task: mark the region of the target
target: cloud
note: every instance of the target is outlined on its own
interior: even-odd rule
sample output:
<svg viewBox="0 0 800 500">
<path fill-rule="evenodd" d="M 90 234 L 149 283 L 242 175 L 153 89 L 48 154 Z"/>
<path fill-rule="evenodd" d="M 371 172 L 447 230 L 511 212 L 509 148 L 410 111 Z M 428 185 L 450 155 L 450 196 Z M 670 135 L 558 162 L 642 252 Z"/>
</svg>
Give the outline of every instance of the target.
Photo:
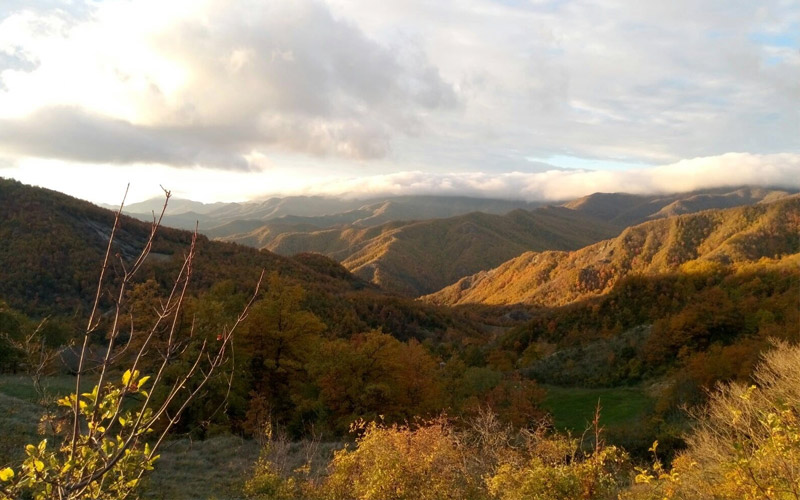
<svg viewBox="0 0 800 500">
<path fill-rule="evenodd" d="M 212 165 L 227 168 L 248 168 L 247 164 L 241 156 L 222 154 L 204 144 L 197 135 L 175 128 L 135 126 L 128 121 L 90 114 L 78 108 L 60 107 L 41 108 L 23 119 L 11 120 L 0 120 L 0 150 L 17 155 L 68 160 L 79 162 L 122 164 L 142 162 L 147 163 L 165 163 L 176 166 Z"/>
<path fill-rule="evenodd" d="M 430 2 L 425 0 L 284 0 L 229 2 L 222 0 L 103 0 L 7 0 L 0 10 L 0 154 L 120 165 L 157 164 L 257 171 L 253 157 L 288 166 L 317 162 L 315 174 L 324 177 L 341 170 L 343 161 L 369 175 L 424 169 L 445 176 L 454 171 L 497 173 L 526 169 L 525 159 L 564 156 L 620 162 L 677 165 L 681 159 L 716 157 L 733 150 L 756 154 L 800 153 L 800 9 L 787 1 L 729 2 L 710 0 L 635 2 L 620 0 L 475 0 Z"/>
<path fill-rule="evenodd" d="M 395 26 L 413 32 L 446 80 L 456 82 L 465 103 L 463 116 L 433 116 L 431 128 L 464 137 L 465 158 L 471 158 L 476 144 L 485 149 L 513 149 L 534 157 L 563 154 L 602 159 L 622 159 L 658 163 L 744 150 L 756 153 L 798 152 L 800 132 L 800 42 L 794 34 L 800 30 L 800 11 L 796 3 L 771 0 L 760 2 L 721 2 L 713 0 L 678 0 L 667 2 L 633 2 L 621 0 L 546 0 L 531 2 L 427 2 L 423 0 L 385 0 L 379 10 L 365 8 L 363 0 L 331 0 L 335 11 L 355 20 L 370 36 L 388 36 Z"/>
<path fill-rule="evenodd" d="M 0 109 L 6 109 L 1 142 L 3 149 L 25 155 L 102 162 L 154 162 L 178 166 L 199 162 L 218 167 L 241 167 L 241 158 L 262 147 L 322 156 L 331 155 L 359 159 L 385 157 L 396 135 L 418 134 L 424 127 L 423 114 L 456 106 L 456 93 L 421 53 L 387 48 L 364 35 L 356 25 L 334 17 L 323 3 L 313 1 L 232 3 L 218 0 L 169 4 L 152 0 L 131 3 L 111 0 L 100 5 L 80 23 L 65 22 L 62 14 L 25 10 L 9 16 L 0 23 L 0 51 L 6 64 L 0 68 Z M 24 65 L 21 54 L 36 64 Z"/>
<path fill-rule="evenodd" d="M 728 153 L 720 156 L 697 158 L 660 166 L 619 171 L 551 170 L 543 172 L 514 172 L 500 173 L 480 172 L 440 174 L 414 171 L 347 179 L 327 179 L 322 185 L 308 186 L 300 191 L 309 194 L 322 194 L 360 198 L 387 195 L 465 195 L 489 198 L 522 199 L 531 201 L 546 200 L 554 201 L 572 199 L 598 192 L 623 192 L 639 194 L 683 192 L 707 188 L 749 185 L 800 189 L 800 154 L 757 155 L 742 153 Z"/>
</svg>

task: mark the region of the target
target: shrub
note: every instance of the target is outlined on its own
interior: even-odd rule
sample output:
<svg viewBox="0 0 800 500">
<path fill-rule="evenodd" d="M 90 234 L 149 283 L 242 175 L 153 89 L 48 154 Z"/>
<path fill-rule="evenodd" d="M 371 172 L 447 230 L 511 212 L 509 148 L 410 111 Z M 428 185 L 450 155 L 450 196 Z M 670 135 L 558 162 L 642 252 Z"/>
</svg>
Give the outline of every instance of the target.
<svg viewBox="0 0 800 500">
<path fill-rule="evenodd" d="M 656 461 L 652 469 L 642 470 L 636 479 L 640 486 L 635 487 L 623 498 L 630 499 L 769 499 L 800 499 L 800 347 L 779 342 L 774 350 L 767 353 L 754 374 L 755 385 L 730 384 L 721 386 L 712 394 L 705 410 L 699 415 L 696 427 L 687 438 L 688 449 L 676 458 L 669 471 Z"/>
<path fill-rule="evenodd" d="M 386 426 L 375 422 L 354 424 L 354 429 L 362 433 L 352 450 L 345 449 L 336 453 L 330 467 L 330 475 L 317 490 L 317 494 L 328 499 L 434 500 L 479 498 L 480 485 L 467 472 L 462 448 L 456 435 L 444 419 L 440 418 L 417 426 L 399 425 Z"/>
</svg>

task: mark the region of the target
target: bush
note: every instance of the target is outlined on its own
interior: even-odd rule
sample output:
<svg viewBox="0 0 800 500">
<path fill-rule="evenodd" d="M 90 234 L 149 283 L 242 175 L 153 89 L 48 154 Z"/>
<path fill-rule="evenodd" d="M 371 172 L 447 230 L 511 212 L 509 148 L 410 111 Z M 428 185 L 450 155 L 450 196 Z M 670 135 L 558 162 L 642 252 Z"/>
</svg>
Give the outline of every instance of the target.
<svg viewBox="0 0 800 500">
<path fill-rule="evenodd" d="M 636 479 L 640 484 L 625 495 L 626 499 L 761 499 L 800 499 L 800 347 L 779 342 L 774 350 L 768 352 L 754 374 L 755 385 L 730 384 L 722 386 L 712 395 L 706 408 L 698 417 L 696 428 L 687 438 L 688 449 L 673 461 L 671 470 L 667 470 L 657 461 L 651 470 L 641 470 Z"/>
<path fill-rule="evenodd" d="M 373 422 L 355 424 L 357 430 L 363 433 L 352 450 L 345 449 L 336 453 L 330 467 L 330 475 L 316 492 L 324 498 L 331 499 L 434 500 L 479 498 L 480 485 L 467 472 L 462 448 L 452 428 L 441 418 L 413 428 L 407 425 L 396 425 L 386 426 Z"/>
</svg>

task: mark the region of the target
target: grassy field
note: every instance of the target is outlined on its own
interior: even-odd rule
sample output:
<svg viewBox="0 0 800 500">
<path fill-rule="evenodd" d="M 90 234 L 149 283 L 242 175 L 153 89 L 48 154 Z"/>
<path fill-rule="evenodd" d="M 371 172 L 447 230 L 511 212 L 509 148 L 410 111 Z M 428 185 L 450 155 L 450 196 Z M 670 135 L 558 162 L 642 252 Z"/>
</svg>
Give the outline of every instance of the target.
<svg viewBox="0 0 800 500">
<path fill-rule="evenodd" d="M 555 427 L 559 429 L 568 430 L 576 434 L 581 433 L 590 426 L 599 399 L 601 409 L 601 425 L 611 430 L 639 421 L 651 404 L 651 400 L 642 389 L 634 387 L 608 388 L 598 389 L 572 388 L 551 386 L 545 386 L 548 392 L 544 405 L 553 415 Z"/>
</svg>

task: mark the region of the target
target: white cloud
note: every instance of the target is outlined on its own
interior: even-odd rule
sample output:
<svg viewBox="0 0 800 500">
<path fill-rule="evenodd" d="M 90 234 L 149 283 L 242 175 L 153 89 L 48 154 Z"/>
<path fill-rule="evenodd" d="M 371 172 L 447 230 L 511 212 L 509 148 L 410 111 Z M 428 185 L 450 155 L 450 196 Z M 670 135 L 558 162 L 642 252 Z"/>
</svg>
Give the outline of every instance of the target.
<svg viewBox="0 0 800 500">
<path fill-rule="evenodd" d="M 81 164 L 79 182 L 75 182 L 75 172 L 63 161 L 34 159 L 5 163 L 0 157 L 0 176 L 11 176 L 24 182 L 43 186 L 96 202 L 117 203 L 126 183 L 131 183 L 130 203 L 161 195 L 160 185 L 167 187 L 178 197 L 207 202 L 257 200 L 265 197 L 307 194 L 354 198 L 407 195 L 454 195 L 493 198 L 558 201 L 576 198 L 597 192 L 624 192 L 641 194 L 681 192 L 707 188 L 746 185 L 800 189 L 800 154 L 757 155 L 744 153 L 730 153 L 724 155 L 691 159 L 658 166 L 609 171 L 599 170 L 557 169 L 533 162 L 524 170 L 501 172 L 433 172 L 428 169 L 363 176 L 363 168 L 351 168 L 349 175 L 335 174 L 321 175 L 313 162 L 301 166 L 267 162 L 263 171 L 225 171 L 217 169 L 164 169 L 158 165 L 130 164 L 111 168 L 98 164 Z M 266 162 L 258 153 L 249 158 L 254 162 Z"/>
<path fill-rule="evenodd" d="M 435 173 L 412 171 L 347 179 L 330 178 L 319 184 L 298 189 L 298 192 L 364 198 L 373 196 L 434 194 L 443 195 L 467 195 L 490 198 L 506 198 L 531 200 L 567 200 L 598 192 L 624 192 L 638 194 L 681 192 L 716 187 L 749 185 L 800 189 L 800 154 L 757 155 L 742 153 L 729 153 L 720 156 L 697 158 L 654 167 L 615 171 L 551 170 L 543 172 L 514 172 L 500 173 L 482 172 L 460 173 Z"/>
</svg>

